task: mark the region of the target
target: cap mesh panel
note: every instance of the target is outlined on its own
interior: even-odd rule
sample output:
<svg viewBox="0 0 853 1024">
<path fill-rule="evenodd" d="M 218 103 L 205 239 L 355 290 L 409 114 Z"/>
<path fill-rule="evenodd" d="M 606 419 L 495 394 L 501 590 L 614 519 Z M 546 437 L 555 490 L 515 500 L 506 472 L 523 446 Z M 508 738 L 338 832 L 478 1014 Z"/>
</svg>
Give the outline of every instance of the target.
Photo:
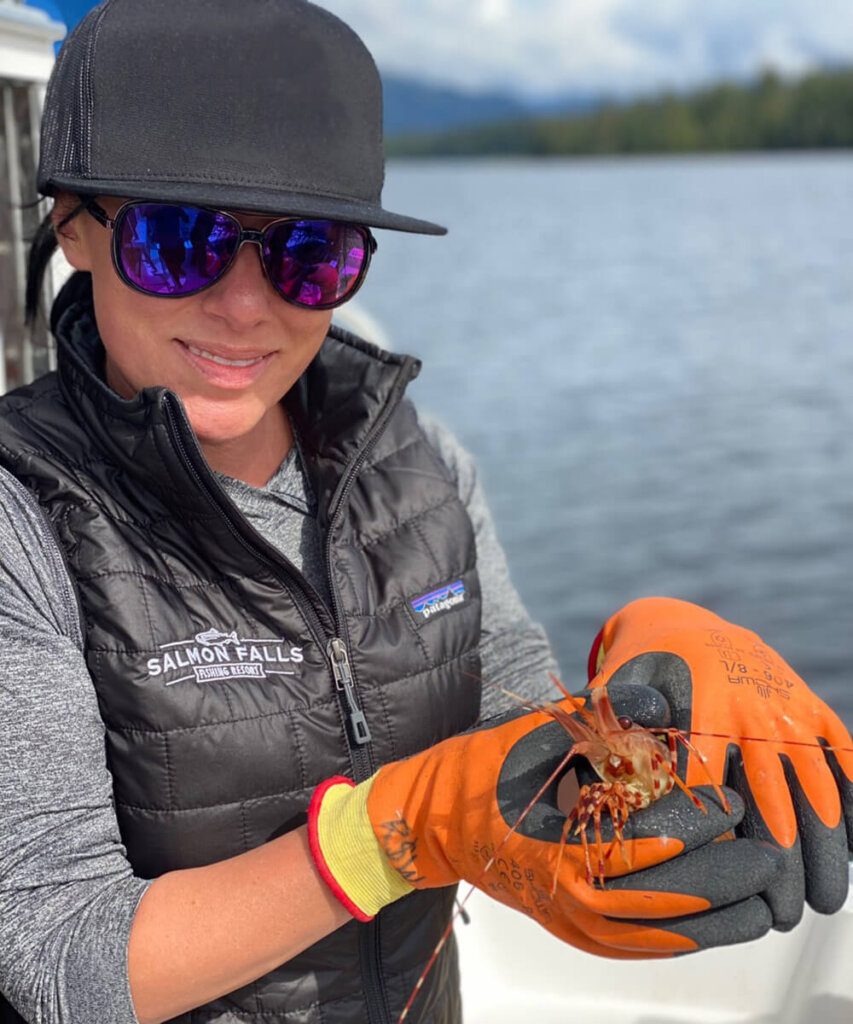
<svg viewBox="0 0 853 1024">
<path fill-rule="evenodd" d="M 50 192 L 51 179 L 58 174 L 73 174 L 85 177 L 90 176 L 91 128 L 93 117 L 92 66 L 99 28 L 112 0 L 108 0 L 82 20 L 67 38 L 60 51 L 46 93 L 41 131 L 40 162 L 37 187 L 43 192 Z"/>
</svg>

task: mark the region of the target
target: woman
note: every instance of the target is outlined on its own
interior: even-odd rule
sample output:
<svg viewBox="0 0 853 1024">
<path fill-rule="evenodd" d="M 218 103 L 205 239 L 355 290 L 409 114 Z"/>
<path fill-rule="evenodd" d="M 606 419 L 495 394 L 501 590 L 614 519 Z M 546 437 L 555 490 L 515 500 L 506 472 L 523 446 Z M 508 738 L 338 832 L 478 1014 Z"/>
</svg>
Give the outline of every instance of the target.
<svg viewBox="0 0 853 1024">
<path fill-rule="evenodd" d="M 535 715 L 433 746 L 501 709 L 476 683 L 481 672 L 534 698 L 553 664 L 547 645 L 517 601 L 470 463 L 446 434 L 421 420 L 402 394 L 419 365 L 330 328 L 331 310 L 354 294 L 368 269 L 375 227 L 437 234 L 442 228 L 382 210 L 381 93 L 375 66 L 361 43 L 339 20 L 304 0 L 107 0 L 81 23 L 63 47 L 46 98 L 38 188 L 55 199 L 52 217 L 34 244 L 29 293 L 33 309 L 46 260 L 56 243 L 77 272 L 55 301 L 50 320 L 59 345 L 59 372 L 5 397 L 0 412 L 4 765 L 0 854 L 0 987 L 24 1019 L 41 1022 L 112 1021 L 384 1021 L 395 1020 L 449 918 L 455 880 L 482 875 L 483 851 L 506 833 L 505 808 L 530 801 L 564 743 Z M 604 912 L 635 918 L 696 910 L 682 873 L 647 916 L 627 884 L 620 893 L 599 894 L 583 877 L 582 858 L 568 853 L 548 899 L 561 824 L 537 824 L 511 840 L 525 867 L 525 892 L 495 891 L 575 945 L 616 956 L 708 945 L 661 945 L 661 929 L 612 923 Z M 745 841 L 711 845 L 743 812 L 702 817 L 688 806 L 663 832 L 699 853 L 724 846 L 721 877 L 750 875 L 723 898 L 735 939 L 761 934 L 773 922 L 753 904 L 777 869 L 777 860 Z M 452 943 L 429 975 L 410 1019 L 449 1022 L 461 1019 Z M 650 816 L 651 837 L 639 868 L 669 858 L 674 846 Z"/>
</svg>

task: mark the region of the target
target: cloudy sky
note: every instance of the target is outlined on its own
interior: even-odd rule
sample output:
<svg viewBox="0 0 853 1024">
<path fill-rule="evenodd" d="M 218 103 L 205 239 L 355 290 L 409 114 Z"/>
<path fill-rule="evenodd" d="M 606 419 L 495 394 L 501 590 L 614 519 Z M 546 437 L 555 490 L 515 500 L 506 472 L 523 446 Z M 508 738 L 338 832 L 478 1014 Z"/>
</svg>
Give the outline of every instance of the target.
<svg viewBox="0 0 853 1024">
<path fill-rule="evenodd" d="M 533 94 L 561 92 L 603 92 L 621 95 L 670 87 L 679 88 L 722 78 L 743 78 L 771 65 L 786 73 L 798 73 L 813 66 L 853 62 L 853 20 L 850 0 L 317 0 L 351 24 L 363 36 L 382 68 L 476 89 L 511 88 Z"/>
</svg>

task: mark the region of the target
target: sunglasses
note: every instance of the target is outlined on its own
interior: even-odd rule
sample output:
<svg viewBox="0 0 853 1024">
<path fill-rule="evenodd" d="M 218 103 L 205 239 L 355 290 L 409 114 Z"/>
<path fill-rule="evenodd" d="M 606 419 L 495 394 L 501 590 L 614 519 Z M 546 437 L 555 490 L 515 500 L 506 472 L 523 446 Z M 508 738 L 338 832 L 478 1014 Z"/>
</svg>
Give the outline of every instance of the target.
<svg viewBox="0 0 853 1024">
<path fill-rule="evenodd" d="M 228 272 L 244 242 L 258 244 L 264 272 L 275 290 L 287 302 L 302 308 L 321 310 L 335 309 L 353 296 L 364 280 L 376 243 L 368 228 L 339 221 L 289 218 L 274 221 L 261 230 L 245 229 L 234 216 L 219 210 L 182 204 L 136 201 L 125 203 L 112 219 L 94 199 L 83 203 L 94 219 L 112 231 L 112 261 L 121 280 L 137 292 L 168 298 L 192 296 L 212 286 Z"/>
</svg>

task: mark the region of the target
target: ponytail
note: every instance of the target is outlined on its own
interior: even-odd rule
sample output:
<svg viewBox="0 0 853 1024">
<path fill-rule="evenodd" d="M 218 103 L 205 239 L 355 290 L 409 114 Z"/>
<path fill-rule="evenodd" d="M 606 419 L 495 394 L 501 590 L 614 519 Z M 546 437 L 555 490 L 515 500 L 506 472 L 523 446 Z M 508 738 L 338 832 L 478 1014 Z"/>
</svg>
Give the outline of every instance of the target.
<svg viewBox="0 0 853 1024">
<path fill-rule="evenodd" d="M 31 242 L 27 263 L 27 270 L 25 294 L 25 323 L 29 326 L 33 325 L 38 315 L 44 278 L 51 259 L 58 246 L 56 231 L 61 229 L 86 207 L 81 201 L 59 224 L 55 230 L 50 212 L 41 222 Z"/>
<path fill-rule="evenodd" d="M 51 258 L 58 245 L 53 227 L 51 214 L 48 214 L 41 222 L 32 240 L 28 256 L 25 297 L 25 323 L 29 326 L 34 325 L 39 309 L 39 303 L 44 277 Z"/>
</svg>

